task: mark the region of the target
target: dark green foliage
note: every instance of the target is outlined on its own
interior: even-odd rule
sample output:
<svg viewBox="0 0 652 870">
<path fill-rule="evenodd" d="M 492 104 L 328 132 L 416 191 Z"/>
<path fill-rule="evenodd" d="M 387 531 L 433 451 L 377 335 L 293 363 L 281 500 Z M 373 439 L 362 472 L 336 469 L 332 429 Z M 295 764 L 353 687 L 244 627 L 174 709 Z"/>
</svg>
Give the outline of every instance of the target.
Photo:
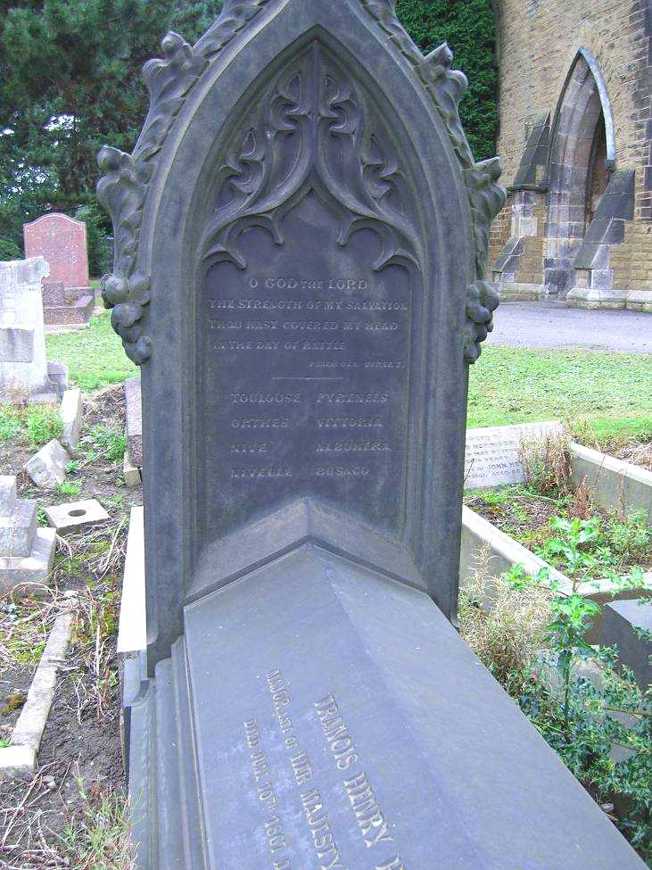
<svg viewBox="0 0 652 870">
<path fill-rule="evenodd" d="M 0 238 L 0 262 L 19 259 L 22 257 L 22 253 L 19 247 L 13 240 Z"/>
<path fill-rule="evenodd" d="M 471 84 L 461 104 L 461 115 L 471 147 L 477 160 L 495 156 L 495 150 L 498 120 L 497 115 L 497 80 L 495 20 L 490 0 L 397 0 L 397 11 L 400 19 L 416 43 L 426 54 L 446 40 L 455 54 L 454 67 L 465 72 Z"/>
<path fill-rule="evenodd" d="M 95 209 L 94 191 L 97 178 L 96 153 L 105 142 L 127 151 L 132 150 L 146 113 L 147 97 L 140 73 L 143 62 L 160 53 L 160 38 L 172 28 L 193 42 L 216 16 L 222 1 L 184 2 L 177 0 L 8 0 L 0 3 L 0 225 L 0 237 L 22 244 L 22 224 L 54 209 L 74 216 L 80 207 Z M 92 271 L 103 267 L 108 227 L 105 217 L 87 213 L 95 246 L 91 251 Z"/>
<path fill-rule="evenodd" d="M 86 221 L 89 235 L 91 271 L 96 277 L 108 268 L 110 223 L 96 207 L 94 195 L 97 178 L 96 153 L 105 142 L 131 152 L 147 111 L 147 97 L 140 73 L 143 62 L 159 54 L 161 37 L 171 28 L 193 43 L 219 13 L 220 0 L 0 0 L 0 238 L 22 247 L 22 225 L 51 210 L 61 211 Z M 446 39 L 456 54 L 456 65 L 468 74 L 472 85 L 462 104 L 462 114 L 476 158 L 493 156 L 496 126 L 494 23 L 489 0 L 398 0 L 398 13 L 417 43 L 426 52 Z M 6 249 L 15 257 L 17 247 Z"/>
</svg>

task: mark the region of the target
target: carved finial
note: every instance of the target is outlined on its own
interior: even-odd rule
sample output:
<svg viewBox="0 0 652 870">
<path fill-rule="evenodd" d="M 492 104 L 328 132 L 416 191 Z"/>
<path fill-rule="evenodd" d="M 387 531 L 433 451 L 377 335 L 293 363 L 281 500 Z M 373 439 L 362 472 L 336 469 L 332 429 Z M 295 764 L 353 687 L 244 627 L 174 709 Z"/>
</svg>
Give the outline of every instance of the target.
<svg viewBox="0 0 652 870">
<path fill-rule="evenodd" d="M 424 59 L 424 64 L 428 64 L 432 66 L 440 66 L 447 70 L 451 68 L 454 55 L 447 42 L 444 42 L 428 54 Z"/>
</svg>

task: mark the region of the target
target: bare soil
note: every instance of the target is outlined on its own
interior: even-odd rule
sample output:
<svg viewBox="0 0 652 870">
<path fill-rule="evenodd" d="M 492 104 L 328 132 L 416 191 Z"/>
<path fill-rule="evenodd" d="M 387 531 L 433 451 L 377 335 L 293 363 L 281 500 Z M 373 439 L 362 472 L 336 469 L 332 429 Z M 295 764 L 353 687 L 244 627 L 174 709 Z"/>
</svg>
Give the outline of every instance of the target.
<svg viewBox="0 0 652 870">
<path fill-rule="evenodd" d="M 40 506 L 97 497 L 110 515 L 109 522 L 59 538 L 49 591 L 41 597 L 22 601 L 9 597 L 0 600 L 0 665 L 4 669 L 0 683 L 0 707 L 13 692 L 26 693 L 37 659 L 24 665 L 10 658 L 26 625 L 46 622 L 54 603 L 67 591 L 74 590 L 78 597 L 71 650 L 60 673 L 53 706 L 42 741 L 37 773 L 32 779 L 0 781 L 0 868 L 27 870 L 70 867 L 87 869 L 116 865 L 91 862 L 81 844 L 89 822 L 89 807 L 97 806 L 101 796 L 121 794 L 125 785 L 119 733 L 119 685 L 116 649 L 118 614 L 130 507 L 143 502 L 141 489 L 128 490 L 122 478 L 122 458 L 107 453 L 94 435 L 98 426 L 120 435 L 124 431 L 125 415 L 123 387 L 117 385 L 85 398 L 82 440 L 75 459 L 79 467 L 68 474 L 67 481 L 80 483 L 81 493 L 70 497 L 37 489 L 20 469 L 35 449 L 24 443 L 0 444 L 0 466 L 4 473 L 17 474 L 21 498 L 36 498 Z M 6 736 L 19 713 L 19 709 L 0 717 L 0 738 Z M 29 615 L 32 623 L 20 622 Z"/>
</svg>

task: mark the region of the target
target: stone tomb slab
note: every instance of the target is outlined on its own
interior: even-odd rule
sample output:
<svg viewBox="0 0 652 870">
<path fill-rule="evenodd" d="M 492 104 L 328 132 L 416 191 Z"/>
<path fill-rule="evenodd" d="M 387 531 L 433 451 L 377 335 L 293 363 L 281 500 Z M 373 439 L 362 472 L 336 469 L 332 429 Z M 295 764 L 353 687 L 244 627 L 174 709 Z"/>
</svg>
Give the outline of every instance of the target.
<svg viewBox="0 0 652 870">
<path fill-rule="evenodd" d="M 44 509 L 49 522 L 59 533 L 71 531 L 84 527 L 98 524 L 107 521 L 111 517 L 98 501 L 93 499 L 47 507 Z"/>
<path fill-rule="evenodd" d="M 564 428 L 559 421 L 472 429 L 467 431 L 465 470 L 465 488 L 470 490 L 523 483 L 525 479 L 525 472 L 520 454 L 522 444 L 535 444 L 551 437 L 564 437 Z"/>
<path fill-rule="evenodd" d="M 375 870 L 443 868 L 502 870 L 509 867 L 614 870 L 643 866 L 632 850 L 425 595 L 308 545 L 186 609 L 186 641 L 190 675 L 191 712 L 198 754 L 199 786 L 205 814 L 208 867 L 229 870 L 335 867 Z M 172 760 L 179 752 L 168 721 L 161 725 L 159 751 Z M 168 853 L 170 862 L 146 866 L 187 866 Z M 212 692 L 196 692 L 212 673 Z M 228 661 L 230 666 L 215 670 L 215 661 Z"/>
</svg>

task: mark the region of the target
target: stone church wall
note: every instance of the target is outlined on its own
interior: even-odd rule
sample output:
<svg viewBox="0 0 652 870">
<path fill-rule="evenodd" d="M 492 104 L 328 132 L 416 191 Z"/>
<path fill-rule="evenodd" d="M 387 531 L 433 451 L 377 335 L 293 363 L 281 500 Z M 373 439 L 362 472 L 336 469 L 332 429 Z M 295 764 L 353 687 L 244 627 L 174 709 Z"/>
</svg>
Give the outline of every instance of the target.
<svg viewBox="0 0 652 870">
<path fill-rule="evenodd" d="M 500 129 L 498 149 L 504 164 L 503 182 L 511 193 L 492 233 L 492 263 L 504 297 L 557 295 L 584 307 L 628 307 L 652 310 L 652 0 L 495 0 L 498 29 L 500 76 Z M 593 168 L 587 169 L 591 133 L 585 143 L 578 140 L 595 120 L 582 120 L 582 99 L 589 115 L 591 98 L 594 116 L 606 104 L 605 125 L 609 127 L 609 111 L 613 120 L 611 140 L 615 155 L 609 155 L 606 198 L 588 218 L 581 214 L 571 188 L 585 184 L 590 193 Z M 586 91 L 589 66 L 601 81 L 600 100 Z"/>
</svg>

